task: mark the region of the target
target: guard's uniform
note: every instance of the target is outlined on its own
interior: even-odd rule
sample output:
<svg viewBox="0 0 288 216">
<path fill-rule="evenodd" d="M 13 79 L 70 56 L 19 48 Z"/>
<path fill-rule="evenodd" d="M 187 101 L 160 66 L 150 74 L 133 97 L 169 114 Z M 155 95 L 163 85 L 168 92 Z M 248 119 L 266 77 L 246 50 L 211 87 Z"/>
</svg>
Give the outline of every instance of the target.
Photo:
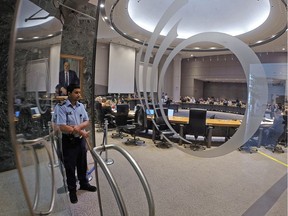
<svg viewBox="0 0 288 216">
<path fill-rule="evenodd" d="M 75 167 L 77 167 L 77 176 L 81 186 L 85 186 L 89 183 L 86 177 L 87 165 L 87 157 L 86 155 L 87 151 L 85 139 L 76 135 L 62 133 L 62 147 L 64 163 L 67 179 L 67 183 L 69 192 L 76 192 L 76 184 Z M 84 122 L 89 120 L 88 115 L 85 109 L 83 104 L 79 102 L 76 102 L 76 105 L 73 107 L 69 100 L 67 100 L 58 106 L 57 113 L 57 125 L 78 125 Z"/>
</svg>

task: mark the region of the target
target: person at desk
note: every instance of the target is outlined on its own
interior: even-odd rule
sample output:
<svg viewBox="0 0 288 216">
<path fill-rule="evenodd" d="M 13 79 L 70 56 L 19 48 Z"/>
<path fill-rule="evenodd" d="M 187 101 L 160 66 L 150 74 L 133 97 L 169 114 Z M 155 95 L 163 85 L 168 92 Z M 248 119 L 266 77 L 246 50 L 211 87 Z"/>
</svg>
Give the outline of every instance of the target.
<svg viewBox="0 0 288 216">
<path fill-rule="evenodd" d="M 84 138 L 88 138 L 88 133 L 84 130 L 89 124 L 89 120 L 88 115 L 82 103 L 78 102 L 81 96 L 81 91 L 79 85 L 72 84 L 67 87 L 68 99 L 61 104 L 58 108 L 57 113 L 57 124 L 62 133 L 62 148 L 65 171 L 66 171 L 68 190 L 71 203 L 77 203 L 78 201 L 76 190 L 77 188 L 76 183 L 75 168 L 77 168 L 77 175 L 80 185 L 80 190 L 85 190 L 94 192 L 98 189 L 94 186 L 91 186 L 88 182 L 86 174 L 87 168 L 87 155 L 86 142 Z"/>
<path fill-rule="evenodd" d="M 276 150 L 282 152 L 282 151 L 285 152 L 280 148 L 276 148 L 278 141 L 280 137 L 284 131 L 285 120 L 283 115 L 282 114 L 280 109 L 276 109 L 274 112 L 274 118 L 272 126 L 264 131 L 264 136 L 262 140 L 264 141 L 263 145 L 267 148 L 274 150 L 272 151 Z"/>
<path fill-rule="evenodd" d="M 79 79 L 75 71 L 71 70 L 70 69 L 70 65 L 68 61 L 64 62 L 64 70 L 60 71 L 59 74 L 59 85 L 58 87 L 60 92 L 65 92 L 65 89 L 66 91 L 68 85 L 72 84 L 76 84 L 79 85 L 80 83 Z"/>
<path fill-rule="evenodd" d="M 116 107 L 114 106 L 113 105 L 113 104 L 111 100 L 106 100 L 105 103 L 102 104 L 102 108 L 104 117 L 107 118 L 109 124 L 108 125 L 109 128 L 114 128 L 116 126 L 113 120 L 113 111 L 112 109 Z"/>
</svg>

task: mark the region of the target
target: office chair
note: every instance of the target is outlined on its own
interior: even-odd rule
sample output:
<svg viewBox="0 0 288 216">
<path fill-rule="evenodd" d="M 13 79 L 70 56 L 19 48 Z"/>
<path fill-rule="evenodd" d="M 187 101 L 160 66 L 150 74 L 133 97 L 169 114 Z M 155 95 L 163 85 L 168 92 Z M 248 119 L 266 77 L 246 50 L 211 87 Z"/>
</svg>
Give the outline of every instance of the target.
<svg viewBox="0 0 288 216">
<path fill-rule="evenodd" d="M 259 141 L 260 141 L 262 137 L 261 138 L 263 131 L 263 127 L 261 127 L 261 124 L 260 126 L 257 130 L 247 142 L 243 145 L 237 149 L 240 151 L 245 151 L 250 153 L 250 154 L 254 152 L 256 152 L 259 150 L 256 148 L 260 147 L 259 145 Z"/>
<path fill-rule="evenodd" d="M 34 139 L 41 136 L 42 130 L 41 124 L 40 122 L 40 118 L 33 118 L 32 110 L 31 109 L 32 105 L 30 104 L 25 104 L 20 108 L 20 112 L 17 124 L 17 133 L 19 133 L 23 134 L 26 139 Z"/>
<path fill-rule="evenodd" d="M 147 116 L 145 111 L 143 107 L 139 106 L 137 106 L 135 114 L 134 121 L 132 125 L 126 125 L 128 126 L 124 127 L 124 131 L 131 134 L 133 137 L 133 139 L 129 139 L 129 137 L 125 142 L 125 144 L 133 144 L 135 145 L 140 144 L 144 144 L 145 142 L 144 140 L 140 140 L 140 138 L 136 138 L 137 135 L 139 135 L 139 133 L 147 129 Z"/>
<path fill-rule="evenodd" d="M 128 123 L 129 105 L 127 104 L 118 104 L 116 108 L 117 108 L 117 113 L 115 115 L 116 133 L 112 133 L 111 137 L 114 138 L 121 138 L 121 139 L 125 136 L 129 136 L 125 134 L 123 134 L 124 130 L 124 127 L 126 127 Z"/>
<path fill-rule="evenodd" d="M 196 143 L 198 136 L 204 136 L 204 140 L 206 141 L 207 132 L 206 119 L 207 110 L 205 109 L 201 109 L 193 108 L 189 110 L 189 121 L 188 125 L 185 125 L 184 128 L 184 136 L 188 135 L 193 135 L 195 138 L 195 143 L 190 144 L 190 148 L 195 151 L 198 150 L 203 150 L 206 148 L 205 147 Z M 186 146 L 184 143 L 184 148 L 186 148 Z"/>
<path fill-rule="evenodd" d="M 156 136 L 160 137 L 159 138 L 160 142 L 157 143 L 155 139 L 153 140 L 154 144 L 158 147 L 164 146 L 168 148 L 172 146 L 165 138 L 165 136 L 171 136 L 174 134 L 169 128 L 166 124 L 162 115 L 160 108 L 156 108 L 155 113 L 155 122 L 158 128 L 157 130 L 154 125 Z M 168 110 L 169 109 L 165 108 L 163 109 L 166 116 L 168 116 Z"/>
<path fill-rule="evenodd" d="M 278 141 L 280 142 L 278 143 L 285 146 L 283 147 L 287 147 L 287 137 L 288 133 L 287 122 L 287 115 L 283 115 L 284 123 L 283 121 L 284 125 L 284 130 Z"/>
<path fill-rule="evenodd" d="M 96 122 L 98 125 L 97 133 L 98 132 L 103 132 L 104 124 L 106 118 L 108 121 L 108 127 L 111 128 L 115 127 L 114 118 L 115 117 L 111 114 L 112 110 L 110 106 L 110 111 L 105 111 L 105 110 L 100 102 L 96 101 L 95 104 Z"/>
<path fill-rule="evenodd" d="M 282 115 L 278 115 L 274 117 L 273 125 L 269 128 L 264 130 L 263 134 L 263 141 L 262 145 L 267 149 L 271 150 L 274 154 L 275 151 L 280 153 L 284 153 L 284 151 L 282 147 L 278 145 L 279 141 L 279 139 L 285 130 L 286 130 L 285 125 L 285 119 Z"/>
</svg>

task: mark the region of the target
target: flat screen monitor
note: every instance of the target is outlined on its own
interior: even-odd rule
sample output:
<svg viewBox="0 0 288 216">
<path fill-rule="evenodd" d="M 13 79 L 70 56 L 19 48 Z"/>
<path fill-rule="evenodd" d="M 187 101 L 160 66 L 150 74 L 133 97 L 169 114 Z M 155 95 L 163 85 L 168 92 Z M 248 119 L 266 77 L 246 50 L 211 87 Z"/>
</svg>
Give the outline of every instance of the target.
<svg viewBox="0 0 288 216">
<path fill-rule="evenodd" d="M 39 115 L 40 113 L 38 107 L 31 107 L 32 115 Z"/>
<path fill-rule="evenodd" d="M 173 116 L 174 116 L 174 109 L 168 109 L 168 117 Z"/>
<path fill-rule="evenodd" d="M 127 104 L 117 104 L 116 109 L 117 109 L 117 113 L 127 113 L 128 115 L 129 109 L 129 105 Z"/>
<path fill-rule="evenodd" d="M 146 109 L 146 114 L 149 115 L 154 115 L 154 109 Z"/>
<path fill-rule="evenodd" d="M 20 114 L 20 111 L 16 111 L 15 113 L 15 117 L 18 118 Z"/>
</svg>

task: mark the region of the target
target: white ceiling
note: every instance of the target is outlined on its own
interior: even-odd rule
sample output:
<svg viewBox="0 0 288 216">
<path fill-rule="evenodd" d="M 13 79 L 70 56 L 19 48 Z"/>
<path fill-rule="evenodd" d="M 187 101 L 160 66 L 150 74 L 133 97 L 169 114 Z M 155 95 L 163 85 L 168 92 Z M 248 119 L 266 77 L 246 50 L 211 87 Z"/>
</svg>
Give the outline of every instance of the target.
<svg viewBox="0 0 288 216">
<path fill-rule="evenodd" d="M 225 27 L 226 23 L 232 29 L 234 22 L 237 26 L 238 32 L 241 32 L 240 28 L 249 30 L 249 32 L 236 36 L 247 44 L 254 44 L 259 41 L 270 39 L 278 32 L 287 27 L 287 11 L 285 5 L 281 0 L 235 0 L 231 1 L 227 0 L 212 0 L 205 4 L 201 1 L 195 0 L 188 0 L 188 4 L 183 9 L 178 16 L 183 15 L 182 25 L 186 32 L 192 31 L 188 35 L 196 34 L 197 32 L 210 31 L 210 28 L 216 31 L 226 28 L 228 33 L 232 31 Z M 160 17 L 163 12 L 163 7 L 166 8 L 173 0 L 121 0 L 114 8 L 112 21 L 118 29 L 133 38 L 137 38 L 142 41 L 148 41 L 151 36 L 151 32 L 139 26 L 142 23 L 153 23 L 142 25 L 151 26 L 149 30 L 153 30 Z M 100 21 L 99 41 L 118 43 L 129 46 L 136 47 L 141 46 L 124 38 L 109 27 L 106 22 Z M 287 52 L 287 30 L 284 34 L 272 42 L 252 48 L 256 52 Z M 192 55 L 196 56 L 219 55 L 231 52 L 181 52 L 182 56 L 186 58 Z M 192 48 L 199 47 L 203 49 L 208 49 L 212 47 L 223 48 L 217 44 L 206 42 L 195 44 L 186 48 Z M 110 18 L 110 9 L 113 5 L 114 1 L 105 1 L 105 12 L 107 17 Z M 259 22 L 257 28 L 251 30 L 252 26 L 257 26 L 254 24 L 249 24 L 249 22 L 254 23 L 257 18 L 263 21 L 265 19 L 264 23 Z M 128 12 L 133 8 L 137 8 L 136 13 L 131 13 L 137 21 L 133 22 Z M 183 39 L 176 39 L 171 46 L 177 46 Z M 162 43 L 164 36 L 158 38 L 158 44 Z M 191 17 L 198 21 L 190 22 Z M 268 5 L 270 10 L 267 18 L 268 9 Z M 181 32 L 181 24 L 178 31 Z M 188 14 L 193 12 L 193 16 Z M 259 12 L 264 14 L 259 16 Z M 208 18 L 211 13 L 212 17 Z M 196 11 L 195 7 L 199 8 Z M 217 13 L 212 12 L 217 11 Z"/>
<path fill-rule="evenodd" d="M 175 22 L 180 21 L 177 31 L 178 33 L 178 38 L 186 39 L 196 34 L 204 32 L 220 32 L 229 34 L 233 36 L 244 34 L 255 29 L 265 22 L 269 15 L 271 7 L 269 0 L 256 1 L 246 0 L 210 0 L 207 8 L 207 1 L 190 0 L 180 8 L 175 15 L 171 15 L 171 19 L 169 20 L 161 33 L 162 35 L 166 35 L 173 26 Z M 173 2 L 173 0 L 145 0 L 141 1 L 129 1 L 128 6 L 128 12 L 130 17 L 139 27 L 151 32 L 153 32 L 157 24 L 165 12 Z M 247 10 L 247 5 L 249 5 L 249 10 Z"/>
<path fill-rule="evenodd" d="M 212 31 L 224 31 L 225 29 L 232 34 L 232 30 L 236 29 L 239 34 L 245 29 L 249 32 L 235 36 L 248 44 L 254 44 L 258 41 L 272 39 L 273 35 L 287 27 L 287 9 L 284 3 L 280 0 L 210 0 L 208 4 L 198 0 L 187 0 L 188 4 L 178 12 L 178 17 L 184 15 L 178 29 L 178 33 L 184 32 L 186 37 L 194 34 L 198 32 Z M 111 13 L 110 9 L 116 1 L 112 0 L 105 0 L 105 6 L 104 11 L 109 19 L 101 19 L 99 23 L 98 38 L 99 42 L 107 43 L 111 42 L 126 45 L 132 47 L 139 48 L 141 45 L 125 38 L 111 28 L 108 24 L 112 22 L 121 32 L 133 38 L 137 38 L 141 41 L 148 41 L 151 36 L 151 32 L 139 26 L 142 23 L 150 21 L 152 23 L 144 25 L 148 26 L 152 26 L 150 30 L 154 28 L 164 10 L 174 0 L 120 0 L 113 10 L 113 20 L 109 20 Z M 62 23 L 55 18 L 50 21 L 35 27 L 29 27 L 19 26 L 18 32 L 19 37 L 29 37 L 30 39 L 35 36 L 46 37 L 50 34 L 61 31 Z M 287 30 L 283 35 L 269 43 L 253 47 L 254 52 L 287 52 Z M 218 55 L 230 53 L 229 51 L 213 52 L 194 52 L 180 52 L 183 58 L 191 57 L 191 55 L 197 56 Z M 212 47 L 223 48 L 217 44 L 209 42 L 202 42 L 186 47 L 189 49 L 194 49 L 199 46 L 202 49 L 208 49 Z M 23 21 L 34 13 L 38 11 L 38 7 L 34 8 L 30 5 L 22 8 L 26 13 L 21 15 L 18 19 Z M 177 45 L 183 40 L 178 38 L 173 41 L 172 47 Z M 165 37 L 160 35 L 156 43 L 160 44 Z M 137 12 L 131 12 L 131 16 L 138 20 L 134 22 L 130 17 L 129 10 Z M 88 2 L 97 5 L 98 0 L 91 0 Z M 257 25 L 255 24 L 257 20 L 261 21 Z M 26 23 L 32 23 L 32 21 L 27 21 Z M 252 30 L 253 26 L 257 28 Z M 287 0 L 283 1 L 287 4 Z M 45 17 L 45 14 L 40 15 Z"/>
</svg>

